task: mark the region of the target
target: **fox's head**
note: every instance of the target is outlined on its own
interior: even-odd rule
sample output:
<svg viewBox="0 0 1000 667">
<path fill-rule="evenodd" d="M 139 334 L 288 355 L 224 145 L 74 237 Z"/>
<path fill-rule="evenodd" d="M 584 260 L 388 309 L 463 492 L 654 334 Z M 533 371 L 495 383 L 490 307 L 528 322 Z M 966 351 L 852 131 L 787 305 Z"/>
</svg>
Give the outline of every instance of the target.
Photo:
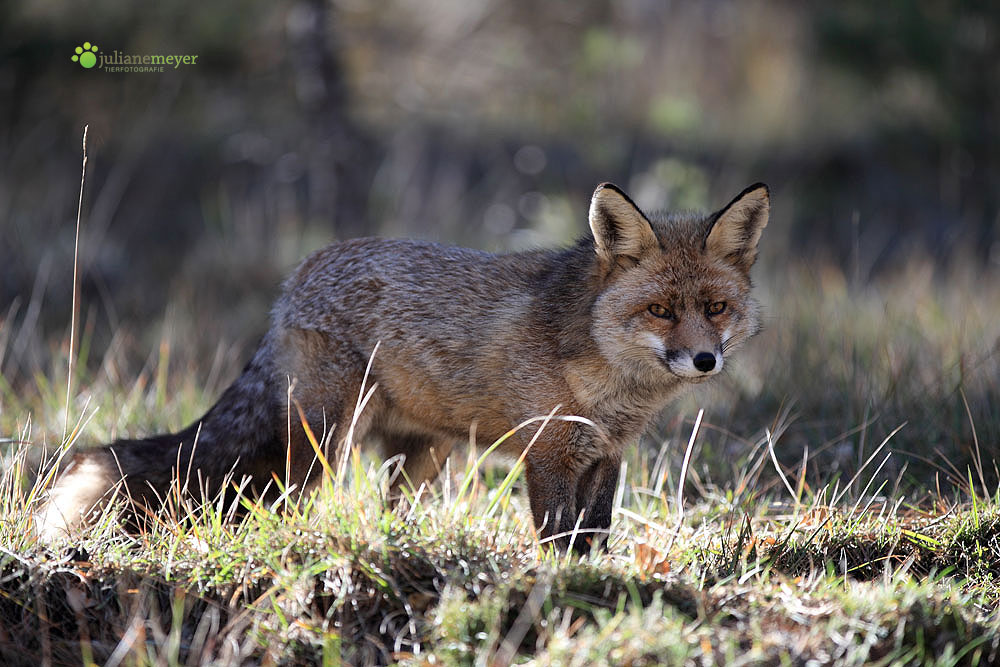
<svg viewBox="0 0 1000 667">
<path fill-rule="evenodd" d="M 601 184 L 592 197 L 589 218 L 600 270 L 605 286 L 594 309 L 594 335 L 606 359 L 650 379 L 668 379 L 664 373 L 692 382 L 713 376 L 723 369 L 728 353 L 758 332 L 758 303 L 752 298 L 749 272 L 756 259 L 758 242 L 769 216 L 769 190 L 763 183 L 750 186 L 715 214 L 675 214 L 646 216 L 623 191 L 611 184 Z"/>
</svg>

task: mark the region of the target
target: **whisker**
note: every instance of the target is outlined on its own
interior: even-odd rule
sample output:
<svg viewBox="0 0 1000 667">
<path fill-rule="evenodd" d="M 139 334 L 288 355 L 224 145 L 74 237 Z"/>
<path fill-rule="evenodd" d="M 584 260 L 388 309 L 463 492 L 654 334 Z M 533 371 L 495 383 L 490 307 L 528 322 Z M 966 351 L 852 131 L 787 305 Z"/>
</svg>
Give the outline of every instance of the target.
<svg viewBox="0 0 1000 667">
<path fill-rule="evenodd" d="M 735 335 L 724 340 L 721 345 L 723 354 L 724 354 L 734 347 L 738 342 Z"/>
</svg>

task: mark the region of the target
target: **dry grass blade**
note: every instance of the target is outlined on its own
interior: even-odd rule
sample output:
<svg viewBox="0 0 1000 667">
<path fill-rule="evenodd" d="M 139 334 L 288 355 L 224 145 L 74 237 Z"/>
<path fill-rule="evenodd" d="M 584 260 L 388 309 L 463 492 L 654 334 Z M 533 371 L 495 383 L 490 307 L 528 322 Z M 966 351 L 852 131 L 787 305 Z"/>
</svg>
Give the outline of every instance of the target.
<svg viewBox="0 0 1000 667">
<path fill-rule="evenodd" d="M 70 402 L 73 386 L 76 332 L 76 324 L 79 308 L 78 264 L 80 231 L 82 212 L 82 201 L 83 197 L 87 162 L 87 134 L 90 126 L 85 124 L 82 141 L 82 161 L 80 185 L 75 231 L 74 244 L 72 298 L 68 362 L 67 384 L 65 406 L 65 412 L 62 441 L 65 442 L 70 416 Z"/>
</svg>

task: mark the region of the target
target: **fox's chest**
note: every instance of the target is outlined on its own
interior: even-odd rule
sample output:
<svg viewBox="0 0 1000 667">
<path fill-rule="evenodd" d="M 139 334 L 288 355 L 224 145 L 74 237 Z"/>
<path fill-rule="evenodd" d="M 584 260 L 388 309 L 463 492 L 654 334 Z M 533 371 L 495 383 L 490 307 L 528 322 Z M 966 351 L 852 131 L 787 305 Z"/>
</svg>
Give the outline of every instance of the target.
<svg viewBox="0 0 1000 667">
<path fill-rule="evenodd" d="M 612 440 L 620 443 L 631 440 L 640 435 L 650 422 L 682 388 L 673 378 L 646 378 L 613 373 L 595 374 L 585 367 L 572 370 L 566 374 L 567 382 L 579 406 L 583 407 L 584 416 L 601 425 Z"/>
</svg>

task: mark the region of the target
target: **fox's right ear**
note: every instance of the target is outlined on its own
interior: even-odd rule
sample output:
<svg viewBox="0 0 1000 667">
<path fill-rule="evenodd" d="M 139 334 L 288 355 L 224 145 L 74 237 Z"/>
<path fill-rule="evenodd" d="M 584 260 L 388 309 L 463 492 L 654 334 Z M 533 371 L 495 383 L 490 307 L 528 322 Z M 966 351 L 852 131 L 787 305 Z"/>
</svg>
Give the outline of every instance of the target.
<svg viewBox="0 0 1000 667">
<path fill-rule="evenodd" d="M 596 251 L 603 260 L 612 266 L 624 260 L 633 263 L 637 262 L 645 252 L 658 246 L 658 242 L 648 219 L 630 198 L 618 187 L 610 183 L 603 183 L 597 187 L 593 195 L 589 211 L 589 222 L 594 238 Z"/>
</svg>

